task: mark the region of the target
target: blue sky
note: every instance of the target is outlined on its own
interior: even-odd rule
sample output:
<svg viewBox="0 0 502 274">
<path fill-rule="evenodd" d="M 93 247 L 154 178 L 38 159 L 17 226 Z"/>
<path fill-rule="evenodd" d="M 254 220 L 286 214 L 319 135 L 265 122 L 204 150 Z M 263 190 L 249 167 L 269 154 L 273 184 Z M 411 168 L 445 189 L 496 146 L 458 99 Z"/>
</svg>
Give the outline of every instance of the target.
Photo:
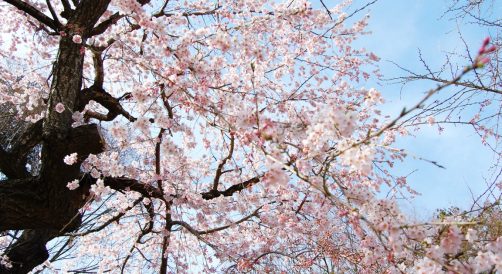
<svg viewBox="0 0 502 274">
<path fill-rule="evenodd" d="M 462 25 L 458 27 L 461 22 L 449 19 L 452 15 L 442 16 L 452 1 L 446 0 L 380 0 L 369 8 L 370 20 L 368 28 L 371 34 L 362 38 L 357 44 L 374 52 L 382 59 L 380 67 L 385 78 L 391 78 L 405 74 L 388 60 L 414 71 L 424 71 L 418 56 L 418 48 L 422 52 L 422 56 L 432 68 L 438 68 L 445 62 L 445 52 L 461 51 L 466 49 L 460 38 L 459 31 L 467 44 L 475 50 L 489 33 L 488 29 L 472 25 Z M 436 161 L 447 168 L 442 170 L 429 163 L 409 157 L 404 163 L 397 166 L 394 172 L 401 176 L 416 171 L 407 178 L 410 185 L 422 195 L 411 201 L 402 203 L 406 211 L 420 219 L 429 218 L 436 208 L 455 206 L 465 207 L 470 205 L 472 201 L 470 190 L 475 194 L 481 193 L 485 188 L 485 178 L 490 176 L 489 168 L 492 163 L 493 155 L 487 148 L 482 145 L 479 138 L 470 127 L 447 127 L 440 136 L 434 127 L 426 126 L 414 137 L 401 138 L 396 145 L 405 149 L 412 155 Z M 404 106 L 411 106 L 422 98 L 425 91 L 435 87 L 435 83 L 422 81 L 411 84 L 404 87 L 387 83 L 368 83 L 364 85 L 378 85 L 387 101 L 383 109 L 396 117 Z M 369 1 L 358 0 L 353 2 L 356 9 Z"/>
</svg>

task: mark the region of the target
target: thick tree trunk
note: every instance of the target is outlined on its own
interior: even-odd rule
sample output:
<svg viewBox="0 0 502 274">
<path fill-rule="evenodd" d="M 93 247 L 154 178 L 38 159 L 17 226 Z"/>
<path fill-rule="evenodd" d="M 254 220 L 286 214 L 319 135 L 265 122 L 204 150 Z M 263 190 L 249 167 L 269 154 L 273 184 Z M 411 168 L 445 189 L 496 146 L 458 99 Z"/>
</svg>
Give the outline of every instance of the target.
<svg viewBox="0 0 502 274">
<path fill-rule="evenodd" d="M 43 160 L 46 167 L 50 166 L 52 168 L 47 168 L 40 174 L 41 184 L 47 196 L 46 204 L 53 214 L 66 221 L 66 229 L 70 228 L 74 228 L 78 224 L 70 225 L 68 222 L 73 219 L 79 214 L 79 210 L 85 203 L 88 192 L 87 188 L 81 187 L 76 190 L 69 190 L 66 186 L 68 182 L 79 178 L 80 174 L 80 165 L 85 158 L 90 154 L 100 154 L 104 149 L 104 142 L 100 135 L 97 125 L 93 124 L 79 127 L 72 130 L 66 140 L 53 142 L 49 141 L 44 144 L 47 149 L 50 149 L 50 155 Z M 64 156 L 76 152 L 79 159 L 74 165 L 68 165 L 63 162 Z M 63 227 L 58 227 L 58 229 L 63 229 Z"/>
<path fill-rule="evenodd" d="M 85 40 L 109 5 L 110 0 L 81 0 L 73 11 L 68 11 L 68 24 L 59 27 L 66 33 L 60 40 L 57 59 L 53 67 L 47 114 L 42 126 L 37 125 L 38 132 L 27 132 L 28 142 L 22 147 L 16 148 L 16 153 L 23 154 L 23 161 L 27 154 L 24 148 L 31 147 L 42 141 L 41 171 L 38 177 L 30 178 L 28 173 L 10 168 L 7 157 L 12 155 L 2 150 L 0 156 L 4 161 L 0 163 L 11 177 L 11 179 L 0 182 L 0 231 L 9 230 L 24 230 L 22 236 L 8 249 L 6 254 L 13 263 L 13 269 L 0 268 L 0 273 L 26 273 L 50 257 L 45 246 L 47 242 L 63 233 L 77 229 L 81 221 L 79 210 L 84 204 L 90 187 L 86 184 L 71 192 L 66 186 L 69 181 L 80 178 L 80 163 L 90 154 L 98 154 L 104 150 L 104 143 L 96 125 L 87 125 L 72 129 L 72 117 L 82 85 L 84 53 L 83 45 L 72 42 L 73 35 L 81 35 Z M 33 16 L 51 22 L 45 15 L 35 12 L 29 12 L 23 9 L 33 8 L 27 4 L 22 6 L 19 1 L 8 1 L 13 5 Z M 77 152 L 79 160 L 73 165 L 67 165 L 63 162 L 64 156 Z M 56 104 L 63 104 L 65 109 L 61 114 L 55 110 Z M 22 161 L 17 167 L 25 168 Z M 33 134 L 43 138 L 31 138 Z"/>
<path fill-rule="evenodd" d="M 96 125 L 87 125 L 73 129 L 66 141 L 54 146 L 51 152 L 52 158 L 47 159 L 46 163 L 51 165 L 52 169 L 44 174 L 48 177 L 38 177 L 0 181 L 0 231 L 45 228 L 51 228 L 61 230 L 73 218 L 78 214 L 78 210 L 83 204 L 84 198 L 88 193 L 88 189 L 84 187 L 71 191 L 66 186 L 67 182 L 80 178 L 80 161 L 70 167 L 63 162 L 63 156 L 76 151 L 82 159 L 86 158 L 90 153 L 97 154 L 103 151 L 104 145 Z"/>
<path fill-rule="evenodd" d="M 97 154 L 103 151 L 105 145 L 95 124 L 78 127 L 72 130 L 64 142 L 54 143 L 50 158 L 46 159 L 46 164 L 51 166 L 50 172 L 46 172 L 44 177 L 36 177 L 24 179 L 8 180 L 0 182 L 0 231 L 7 230 L 25 230 L 19 240 L 8 250 L 6 254 L 12 262 L 13 268 L 8 269 L 0 267 L 0 273 L 27 273 L 34 267 L 44 262 L 49 256 L 45 246 L 48 241 L 66 232 L 77 229 L 80 225 L 81 217 L 78 211 L 84 204 L 88 195 L 89 183 L 84 183 L 76 190 L 70 190 L 65 186 L 68 181 L 79 178 L 80 174 L 79 168 L 81 163 L 90 153 Z M 82 158 L 74 165 L 66 165 L 63 161 L 63 156 L 76 151 Z"/>
<path fill-rule="evenodd" d="M 59 49 L 58 58 L 53 67 L 53 79 L 49 98 L 47 118 L 44 120 L 43 131 L 44 139 L 53 141 L 60 140 L 64 140 L 66 136 L 71 128 L 72 119 L 72 115 L 77 95 L 80 90 L 82 85 L 83 63 L 84 56 L 81 52 L 82 45 L 74 43 L 71 37 L 67 36 L 61 38 Z M 61 113 L 57 112 L 55 108 L 57 104 L 64 104 L 65 110 Z"/>
<path fill-rule="evenodd" d="M 51 214 L 45 206 L 45 198 L 43 194 L 43 190 L 38 182 L 38 178 L 28 178 L 26 179 L 9 180 L 0 182 L 0 231 L 9 230 L 19 230 L 33 228 L 41 228 L 50 227 L 52 222 Z"/>
<path fill-rule="evenodd" d="M 40 177 L 41 183 L 48 195 L 47 206 L 57 216 L 67 221 L 74 220 L 85 199 L 82 191 L 69 191 L 66 187 L 66 183 L 78 178 L 81 160 L 85 159 L 90 153 L 97 154 L 103 151 L 104 145 L 96 125 L 83 126 L 72 130 L 72 115 L 82 86 L 84 51 L 83 45 L 72 42 L 72 35 L 80 35 L 84 37 L 94 26 L 101 16 L 106 10 L 110 0 L 82 0 L 73 13 L 67 25 L 72 27 L 67 30 L 68 35 L 61 38 L 57 60 L 53 68 L 53 79 L 49 99 L 48 113 L 43 125 L 42 162 Z M 65 156 L 76 152 L 80 160 L 75 164 L 70 166 L 62 162 Z M 61 113 L 55 111 L 56 104 L 64 104 L 65 110 Z"/>
</svg>

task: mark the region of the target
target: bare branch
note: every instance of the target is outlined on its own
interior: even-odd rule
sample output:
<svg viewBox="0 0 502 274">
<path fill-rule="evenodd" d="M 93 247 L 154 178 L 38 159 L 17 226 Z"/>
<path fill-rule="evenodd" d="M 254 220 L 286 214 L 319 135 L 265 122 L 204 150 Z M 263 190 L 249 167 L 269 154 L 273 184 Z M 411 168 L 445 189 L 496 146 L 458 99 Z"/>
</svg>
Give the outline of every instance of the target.
<svg viewBox="0 0 502 274">
<path fill-rule="evenodd" d="M 117 221 L 124 216 L 127 212 L 133 208 L 140 202 L 143 200 L 143 196 L 133 202 L 133 204 L 115 216 L 111 218 L 99 226 L 95 228 L 87 230 L 87 231 L 75 233 L 69 233 L 65 235 L 70 236 L 74 236 L 72 237 L 78 236 L 82 236 L 86 235 L 103 230 L 105 228 L 112 223 Z"/>
<path fill-rule="evenodd" d="M 498 94 L 502 94 L 502 90 L 500 90 L 484 86 L 477 85 L 473 83 L 469 82 L 458 81 L 452 84 L 456 86 L 461 86 L 477 90 L 481 90 Z M 445 84 L 449 82 L 448 80 L 443 79 L 435 77 L 432 77 L 424 75 L 416 75 L 418 76 L 414 76 L 404 77 L 404 79 L 411 80 L 429 80 Z"/>
<path fill-rule="evenodd" d="M 320 1 L 322 5 L 326 11 L 331 20 L 333 20 L 332 14 L 328 7 L 326 5 L 323 0 L 320 0 Z"/>
<path fill-rule="evenodd" d="M 169 0 L 165 0 L 163 5 L 162 6 L 159 10 L 159 12 L 158 12 L 153 16 L 156 16 L 158 14 L 164 13 L 164 10 L 167 6 L 169 2 Z"/>
<path fill-rule="evenodd" d="M 421 108 L 426 101 L 435 94 L 441 90 L 449 86 L 454 85 L 464 76 L 469 72 L 475 69 L 475 63 L 474 65 L 467 67 L 457 76 L 451 80 L 433 89 L 429 90 L 423 98 L 417 103 L 409 109 L 403 108 L 399 116 L 394 119 L 386 125 L 376 132 L 372 134 L 369 132 L 367 137 L 359 141 L 354 143 L 348 148 L 344 150 L 336 152 L 332 157 L 336 157 L 342 154 L 349 149 L 353 148 L 366 143 L 370 142 L 373 138 L 378 137 L 388 130 L 395 126 L 401 119 L 417 109 Z"/>
</svg>

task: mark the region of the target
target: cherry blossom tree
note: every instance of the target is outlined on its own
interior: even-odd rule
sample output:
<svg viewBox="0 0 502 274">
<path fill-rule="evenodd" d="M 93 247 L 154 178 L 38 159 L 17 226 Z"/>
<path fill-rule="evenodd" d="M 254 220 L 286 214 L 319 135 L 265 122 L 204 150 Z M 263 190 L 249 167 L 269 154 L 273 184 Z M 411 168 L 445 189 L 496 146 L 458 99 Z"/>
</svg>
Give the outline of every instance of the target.
<svg viewBox="0 0 502 274">
<path fill-rule="evenodd" d="M 501 271 L 502 237 L 479 216 L 499 216 L 497 207 L 485 207 L 480 215 L 476 209 L 463 215 L 444 214 L 428 223 L 417 223 L 400 213 L 395 196 L 379 196 L 381 188 L 392 188 L 396 192 L 414 193 L 403 178 L 392 177 L 392 162 L 403 160 L 406 154 L 394 145 L 394 139 L 407 132 L 402 122 L 419 109 L 440 90 L 459 83 L 465 76 L 482 70 L 496 50 L 487 38 L 476 56 L 454 76 L 437 86 L 397 117 L 384 117 L 378 108 L 383 100 L 376 89 L 360 87 L 368 78 L 378 76 L 375 54 L 350 45 L 364 33 L 367 17 L 356 18 L 372 1 L 350 13 L 344 12 L 349 0 L 330 7 L 325 2 L 248 0 L 234 1 L 64 0 L 60 1 L 6 0 L 0 4 L 2 41 L 1 85 L 2 123 L 0 169 L 6 178 L 0 182 L 0 273 L 22 273 L 45 270 L 76 272 L 316 272 L 409 273 Z"/>
</svg>

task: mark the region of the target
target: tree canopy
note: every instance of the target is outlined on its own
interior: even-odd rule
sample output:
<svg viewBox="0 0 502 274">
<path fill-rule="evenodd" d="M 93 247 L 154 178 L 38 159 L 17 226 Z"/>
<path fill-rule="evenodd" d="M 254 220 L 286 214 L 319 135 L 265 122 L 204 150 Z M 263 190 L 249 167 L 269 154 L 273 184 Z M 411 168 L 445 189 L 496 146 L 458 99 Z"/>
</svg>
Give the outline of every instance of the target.
<svg viewBox="0 0 502 274">
<path fill-rule="evenodd" d="M 495 181 L 488 189 L 488 198 L 477 202 L 470 210 L 442 209 L 430 222 L 418 223 L 399 210 L 396 193 L 415 194 L 403 177 L 393 177 L 392 164 L 406 159 L 406 151 L 396 146 L 396 139 L 425 123 L 453 122 L 443 113 L 475 105 L 477 117 L 467 122 L 499 156 L 500 61 L 499 39 L 486 38 L 477 52 L 449 76 L 443 73 L 409 74 L 401 81 L 430 80 L 438 83 L 395 117 L 384 116 L 379 108 L 384 100 L 377 89 L 360 87 L 368 79 L 380 76 L 376 54 L 352 45 L 365 31 L 368 18 L 360 13 L 377 1 L 371 1 L 347 14 L 348 1 L 311 3 L 305 0 L 283 1 L 251 0 L 230 1 L 118 0 L 4 0 L 0 5 L 3 60 L 0 64 L 0 106 L 2 110 L 0 140 L 0 170 L 4 176 L 0 189 L 0 273 L 25 273 L 32 271 L 158 273 L 192 272 L 321 273 L 444 273 L 502 272 L 502 233 L 500 219 L 500 188 Z M 450 11 L 458 16 L 480 17 L 456 0 Z M 463 90 L 445 99 L 433 100 L 439 91 L 455 86 Z M 493 27 L 500 28 L 500 21 L 486 21 Z M 391 195 L 382 195 L 382 189 L 392 189 Z M 494 101 L 497 111 L 487 106 Z"/>
</svg>

